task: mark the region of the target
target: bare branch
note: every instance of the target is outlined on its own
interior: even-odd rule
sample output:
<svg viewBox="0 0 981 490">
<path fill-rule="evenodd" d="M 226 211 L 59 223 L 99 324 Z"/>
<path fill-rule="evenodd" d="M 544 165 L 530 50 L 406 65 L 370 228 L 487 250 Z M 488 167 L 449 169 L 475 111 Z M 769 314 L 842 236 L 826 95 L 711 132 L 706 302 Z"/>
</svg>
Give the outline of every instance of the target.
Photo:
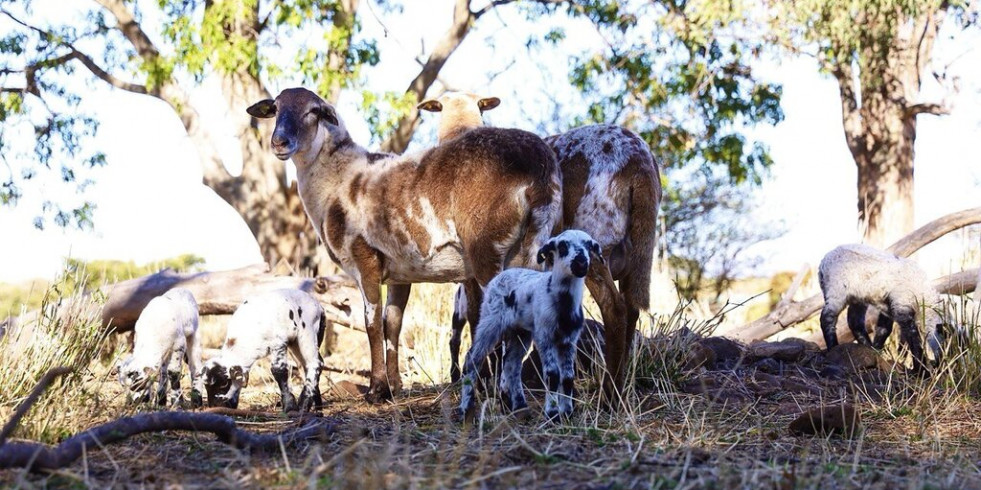
<svg viewBox="0 0 981 490">
<path fill-rule="evenodd" d="M 112 86 L 120 89 L 139 94 L 149 94 L 148 90 L 146 86 L 139 84 L 124 81 L 107 72 L 99 66 L 88 56 L 78 51 L 72 45 L 67 45 L 72 51 L 73 57 L 78 60 L 96 76 Z"/>
<path fill-rule="evenodd" d="M 920 114 L 945 115 L 950 115 L 950 110 L 947 104 L 929 103 L 918 103 L 907 107 L 905 111 L 906 118 L 914 117 Z"/>
</svg>

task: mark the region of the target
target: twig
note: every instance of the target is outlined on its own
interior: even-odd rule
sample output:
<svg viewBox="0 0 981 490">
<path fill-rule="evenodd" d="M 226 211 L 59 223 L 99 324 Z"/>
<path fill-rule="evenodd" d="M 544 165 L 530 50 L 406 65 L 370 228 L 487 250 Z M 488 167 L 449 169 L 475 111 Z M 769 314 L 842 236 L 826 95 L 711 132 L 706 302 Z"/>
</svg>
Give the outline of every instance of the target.
<svg viewBox="0 0 981 490">
<path fill-rule="evenodd" d="M 235 420 L 230 417 L 208 413 L 176 412 L 162 411 L 121 418 L 82 432 L 53 447 L 34 442 L 10 442 L 0 447 L 0 469 L 11 468 L 27 468 L 33 472 L 43 472 L 64 468 L 76 460 L 88 449 L 125 440 L 132 436 L 143 433 L 175 430 L 199 432 L 210 432 L 216 435 L 219 441 L 239 449 L 267 451 L 280 450 L 281 445 L 292 444 L 299 441 L 322 438 L 336 431 L 336 425 L 333 419 L 317 418 L 308 419 L 299 427 L 272 434 L 258 434 L 238 428 Z"/>
<path fill-rule="evenodd" d="M 63 367 L 56 367 L 50 369 L 44 374 L 28 397 L 19 405 L 9 420 L 0 432 L 0 448 L 15 429 L 21 419 L 26 413 L 36 402 L 41 395 L 56 378 L 72 372 L 71 368 Z"/>
</svg>

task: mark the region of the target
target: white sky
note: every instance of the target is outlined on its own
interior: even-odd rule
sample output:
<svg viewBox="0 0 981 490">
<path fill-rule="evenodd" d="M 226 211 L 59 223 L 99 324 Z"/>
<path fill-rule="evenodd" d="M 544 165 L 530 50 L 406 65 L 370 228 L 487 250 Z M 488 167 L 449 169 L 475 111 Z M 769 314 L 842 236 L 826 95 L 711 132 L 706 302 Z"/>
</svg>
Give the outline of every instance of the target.
<svg viewBox="0 0 981 490">
<path fill-rule="evenodd" d="M 234 211 L 201 182 L 199 159 L 173 112 L 158 100 L 94 86 L 81 109 L 97 113 L 102 124 L 98 137 L 91 142 L 107 154 L 108 163 L 88 192 L 97 205 L 94 232 L 63 231 L 51 225 L 44 232 L 34 229 L 32 222 L 48 189 L 31 187 L 17 208 L 0 208 L 0 234 L 4 237 L 0 259 L 0 282 L 14 282 L 36 277 L 51 278 L 60 270 L 64 257 L 129 260 L 145 262 L 192 252 L 205 258 L 208 269 L 226 269 L 262 261 L 246 226 Z M 771 178 L 759 192 L 761 199 L 760 219 L 784 221 L 789 231 L 785 236 L 758 249 L 767 256 L 760 273 L 798 269 L 802 263 L 816 264 L 824 253 L 837 244 L 858 241 L 855 189 L 856 171 L 843 139 L 836 84 L 818 74 L 813 61 L 804 59 L 760 64 L 766 77 L 783 85 L 785 121 L 777 126 L 756 128 L 752 135 L 769 145 L 775 162 Z M 918 226 L 947 213 L 981 205 L 981 158 L 976 146 L 981 138 L 981 49 L 973 49 L 956 64 L 963 80 L 950 117 L 920 117 L 916 148 L 915 219 Z M 535 106 L 515 107 L 507 97 L 524 87 L 543 85 L 539 90 L 544 95 L 549 82 L 532 61 L 521 57 L 523 39 L 498 39 L 495 52 L 484 41 L 508 19 L 482 19 L 481 26 L 450 59 L 440 77 L 454 87 L 503 96 L 504 104 L 489 115 L 489 123 L 534 129 L 525 116 Z M 403 15 L 389 16 L 387 37 L 380 38 L 383 64 L 367 72 L 373 89 L 403 90 L 419 68 L 411 59 L 418 53 L 421 35 L 428 50 L 449 23 L 451 8 L 442 0 L 437 7 L 428 2 L 424 9 L 407 7 Z M 934 271 L 948 268 L 965 245 L 960 237 L 919 258 Z M 340 103 L 340 111 L 357 142 L 368 143 L 369 133 L 350 95 Z M 978 46 L 979 35 L 941 42 L 937 47 L 960 54 L 967 43 Z M 428 115 L 413 145 L 434 140 L 434 117 Z M 209 106 L 203 116 L 221 134 L 222 108 Z M 566 61 L 557 58 L 542 61 L 555 69 L 552 76 L 565 78 Z M 516 64 L 487 86 L 486 71 L 512 63 Z M 214 100 L 214 85 L 208 84 L 194 94 L 197 101 Z M 367 12 L 362 18 L 368 34 L 381 32 L 378 25 Z M 226 161 L 236 161 L 236 142 L 228 135 Z M 589 43 L 590 34 L 571 34 L 569 43 Z"/>
</svg>

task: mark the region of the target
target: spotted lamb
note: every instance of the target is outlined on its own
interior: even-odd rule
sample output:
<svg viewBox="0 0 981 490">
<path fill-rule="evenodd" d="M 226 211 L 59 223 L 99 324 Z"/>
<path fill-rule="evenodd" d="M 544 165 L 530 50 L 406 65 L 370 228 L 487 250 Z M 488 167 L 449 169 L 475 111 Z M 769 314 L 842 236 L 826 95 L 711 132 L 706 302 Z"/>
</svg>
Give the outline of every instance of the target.
<svg viewBox="0 0 981 490">
<path fill-rule="evenodd" d="M 506 345 L 500 381 L 502 397 L 510 410 L 518 410 L 527 406 L 521 382 L 522 362 L 533 340 L 541 358 L 546 384 L 545 414 L 550 418 L 570 415 L 573 410 L 574 363 L 577 345 L 584 321 L 581 303 L 585 277 L 589 269 L 591 253 L 602 258 L 600 247 L 587 233 L 577 230 L 567 230 L 547 242 L 538 252 L 537 260 L 546 264 L 546 272 L 516 268 L 503 271 L 488 284 L 481 307 L 481 314 L 474 341 L 465 361 L 460 409 L 463 417 L 470 417 L 475 407 L 474 395 L 477 371 L 492 349 L 503 340 Z"/>
<path fill-rule="evenodd" d="M 319 350 L 326 326 L 326 321 L 322 307 L 317 300 L 307 293 L 293 289 L 282 289 L 259 294 L 244 301 L 235 312 L 228 324 L 225 342 L 219 353 L 205 364 L 205 384 L 209 406 L 222 406 L 237 408 L 241 391 L 248 383 L 250 369 L 258 359 L 271 355 L 271 373 L 280 388 L 283 412 L 322 408 L 319 380 L 323 362 Z M 297 405 L 288 384 L 289 372 L 287 349 L 291 352 L 304 372 L 303 388 Z"/>
<path fill-rule="evenodd" d="M 185 288 L 174 288 L 150 301 L 140 314 L 135 326 L 134 351 L 120 364 L 119 379 L 141 401 L 149 401 L 154 380 L 157 385 L 157 403 L 164 406 L 169 402 L 166 391 L 168 380 L 170 385 L 170 405 L 179 405 L 184 401 L 180 385 L 182 361 L 187 360 L 192 385 L 191 398 L 191 407 L 201 406 L 204 388 L 201 377 L 201 343 L 197 334 L 199 318 L 197 303 L 192 293 Z"/>
</svg>

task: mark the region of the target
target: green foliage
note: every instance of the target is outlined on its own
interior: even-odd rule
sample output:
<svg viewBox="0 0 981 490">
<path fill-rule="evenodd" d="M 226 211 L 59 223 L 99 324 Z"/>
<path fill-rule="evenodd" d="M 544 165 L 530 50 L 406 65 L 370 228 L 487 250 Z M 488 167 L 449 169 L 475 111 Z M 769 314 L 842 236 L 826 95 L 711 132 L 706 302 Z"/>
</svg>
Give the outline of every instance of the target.
<svg viewBox="0 0 981 490">
<path fill-rule="evenodd" d="M 747 23 L 741 2 L 687 2 L 659 1 L 653 3 L 589 0 L 560 7 L 550 6 L 529 9 L 534 13 L 552 12 L 563 8 L 570 17 L 588 19 L 606 42 L 601 48 L 577 54 L 570 72 L 570 82 L 586 99 L 586 110 L 572 125 L 596 122 L 617 122 L 635 130 L 653 147 L 668 169 L 699 164 L 707 171 L 724 170 L 730 181 L 759 183 L 772 162 L 765 146 L 748 141 L 741 133 L 745 127 L 761 123 L 775 124 L 784 117 L 780 108 L 781 87 L 755 79 L 750 63 L 760 51 L 760 45 L 734 35 Z"/>
</svg>

